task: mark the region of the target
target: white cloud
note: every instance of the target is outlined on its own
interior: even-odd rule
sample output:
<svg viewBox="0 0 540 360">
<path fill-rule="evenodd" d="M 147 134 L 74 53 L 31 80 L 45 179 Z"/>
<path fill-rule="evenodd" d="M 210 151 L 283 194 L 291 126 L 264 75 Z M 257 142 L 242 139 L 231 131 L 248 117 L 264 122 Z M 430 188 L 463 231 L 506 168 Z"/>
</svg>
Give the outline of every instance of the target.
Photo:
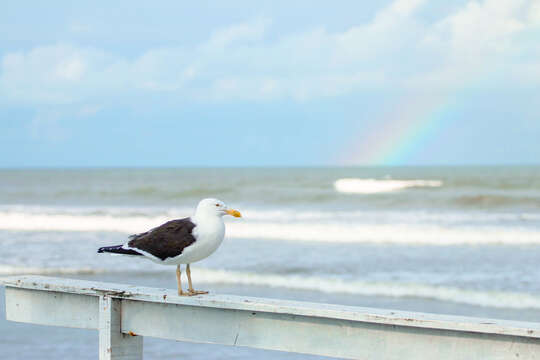
<svg viewBox="0 0 540 360">
<path fill-rule="evenodd" d="M 435 28 L 440 37 L 447 37 L 443 44 L 457 56 L 465 57 L 474 55 L 479 56 L 483 54 L 504 54 L 511 49 L 513 36 L 523 30 L 526 26 L 519 14 L 524 1 L 514 0 L 487 0 L 482 3 L 474 2 L 469 2 L 465 8 L 441 21 Z"/>
<path fill-rule="evenodd" d="M 540 67 L 540 52 L 530 52 L 534 46 L 527 38 L 530 32 L 538 32 L 538 28 L 530 18 L 531 1 L 517 0 L 486 0 L 481 2 L 469 1 L 463 8 L 439 21 L 431 27 L 424 38 L 423 45 L 439 56 L 440 60 L 433 71 L 423 73 L 409 80 L 416 86 L 442 86 L 454 87 L 477 86 L 481 83 L 503 87 L 519 86 L 525 82 L 540 84 L 540 78 L 527 76 L 519 78 L 522 69 L 532 63 Z"/>
<path fill-rule="evenodd" d="M 234 43 L 240 43 L 242 42 L 247 43 L 256 41 L 261 39 L 270 23 L 269 19 L 258 19 L 254 21 L 247 23 L 236 24 L 223 29 L 219 29 L 212 34 L 207 44 L 205 44 L 207 49 L 212 50 L 221 49 Z"/>
<path fill-rule="evenodd" d="M 56 75 L 58 78 L 62 78 L 66 80 L 76 81 L 81 79 L 84 74 L 86 67 L 83 59 L 79 57 L 74 57 L 76 58 L 67 59 L 59 64 L 56 68 Z"/>
<path fill-rule="evenodd" d="M 426 0 L 397 0 L 379 11 L 369 22 L 351 27 L 341 32 L 329 32 L 323 27 L 272 37 L 266 36 L 272 29 L 270 20 L 260 19 L 227 27 L 209 34 L 208 40 L 196 46 L 149 49 L 138 56 L 126 57 L 93 48 L 62 44 L 42 46 L 26 51 L 5 54 L 2 58 L 0 77 L 0 101 L 34 104 L 99 103 L 118 100 L 132 94 L 165 93 L 183 99 L 192 99 L 200 101 L 263 100 L 286 98 L 302 100 L 339 95 L 364 89 L 404 88 L 443 91 L 488 79 L 505 82 L 499 86 L 521 86 L 525 84 L 540 84 L 539 75 L 529 76 L 526 70 L 540 67 L 540 52 L 532 49 L 537 43 L 530 41 L 530 34 L 538 31 L 540 24 L 540 1 L 508 0 L 469 1 L 461 8 L 435 21 L 424 20 L 420 15 Z M 514 68 L 516 76 L 499 76 L 503 68 Z"/>
<path fill-rule="evenodd" d="M 533 0 L 528 10 L 528 21 L 532 23 L 533 24 L 540 25 L 540 0 Z"/>
<path fill-rule="evenodd" d="M 58 45 L 37 47 L 27 52 L 10 53 L 3 57 L 0 78 L 0 93 L 4 98 L 15 102 L 32 103 L 52 103 L 56 104 L 77 102 L 86 98 L 93 92 L 88 86 L 95 82 L 95 72 L 100 72 L 115 60 L 99 50 L 60 44 Z M 101 83 L 93 86 L 104 87 L 109 84 Z"/>
</svg>

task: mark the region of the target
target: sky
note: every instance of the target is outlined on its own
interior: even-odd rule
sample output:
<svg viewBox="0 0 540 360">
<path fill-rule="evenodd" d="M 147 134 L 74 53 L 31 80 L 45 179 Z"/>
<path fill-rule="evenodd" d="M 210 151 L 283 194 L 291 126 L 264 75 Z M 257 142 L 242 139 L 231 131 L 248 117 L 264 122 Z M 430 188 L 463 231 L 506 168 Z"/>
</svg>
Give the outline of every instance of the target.
<svg viewBox="0 0 540 360">
<path fill-rule="evenodd" d="M 540 164 L 540 0 L 429 1 L 425 0 L 366 1 L 239 1 L 213 2 L 148 1 L 40 2 L 22 0 L 3 4 L 0 20 L 0 167 L 268 166 Z"/>
</svg>

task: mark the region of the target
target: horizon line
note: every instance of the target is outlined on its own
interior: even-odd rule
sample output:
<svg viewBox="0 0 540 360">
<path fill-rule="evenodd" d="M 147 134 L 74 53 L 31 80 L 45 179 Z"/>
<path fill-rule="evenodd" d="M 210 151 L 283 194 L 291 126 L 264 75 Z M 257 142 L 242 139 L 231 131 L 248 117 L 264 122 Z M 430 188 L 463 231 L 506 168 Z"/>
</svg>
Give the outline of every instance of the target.
<svg viewBox="0 0 540 360">
<path fill-rule="evenodd" d="M 278 164 L 266 165 L 169 165 L 165 166 L 159 165 L 112 165 L 66 166 L 0 166 L 0 170 L 81 170 L 132 169 L 202 169 L 227 169 L 240 168 L 244 169 L 251 168 L 257 169 L 274 168 L 411 168 L 444 167 L 448 168 L 455 167 L 507 167 L 540 166 L 540 163 L 477 163 L 475 164 L 342 164 L 336 165 L 332 164 L 302 165 L 282 165 Z"/>
</svg>

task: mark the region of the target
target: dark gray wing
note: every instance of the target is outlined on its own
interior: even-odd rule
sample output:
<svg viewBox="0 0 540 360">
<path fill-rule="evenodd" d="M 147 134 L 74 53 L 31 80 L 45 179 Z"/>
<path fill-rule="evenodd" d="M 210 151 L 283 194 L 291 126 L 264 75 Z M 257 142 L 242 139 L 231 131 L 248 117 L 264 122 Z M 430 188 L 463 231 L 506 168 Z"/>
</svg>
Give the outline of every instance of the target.
<svg viewBox="0 0 540 360">
<path fill-rule="evenodd" d="M 193 244 L 196 240 L 191 231 L 197 226 L 188 218 L 169 221 L 147 232 L 131 236 L 127 246 L 136 250 L 138 249 L 148 253 L 162 260 L 180 255 L 185 248 Z"/>
</svg>

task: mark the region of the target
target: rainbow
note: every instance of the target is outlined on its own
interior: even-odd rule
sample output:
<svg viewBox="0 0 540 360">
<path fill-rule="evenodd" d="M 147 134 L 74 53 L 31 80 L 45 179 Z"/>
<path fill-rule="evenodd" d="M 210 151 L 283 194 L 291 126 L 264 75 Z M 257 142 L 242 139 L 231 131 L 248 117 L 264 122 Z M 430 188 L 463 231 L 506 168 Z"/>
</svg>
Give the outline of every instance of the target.
<svg viewBox="0 0 540 360">
<path fill-rule="evenodd" d="M 346 165 L 399 165 L 414 164 L 418 154 L 425 150 L 426 145 L 440 134 L 452 118 L 456 111 L 455 99 L 447 96 L 433 96 L 402 100 L 371 126 L 364 128 L 361 135 L 353 140 L 352 143 L 340 157 L 339 162 Z"/>
</svg>

